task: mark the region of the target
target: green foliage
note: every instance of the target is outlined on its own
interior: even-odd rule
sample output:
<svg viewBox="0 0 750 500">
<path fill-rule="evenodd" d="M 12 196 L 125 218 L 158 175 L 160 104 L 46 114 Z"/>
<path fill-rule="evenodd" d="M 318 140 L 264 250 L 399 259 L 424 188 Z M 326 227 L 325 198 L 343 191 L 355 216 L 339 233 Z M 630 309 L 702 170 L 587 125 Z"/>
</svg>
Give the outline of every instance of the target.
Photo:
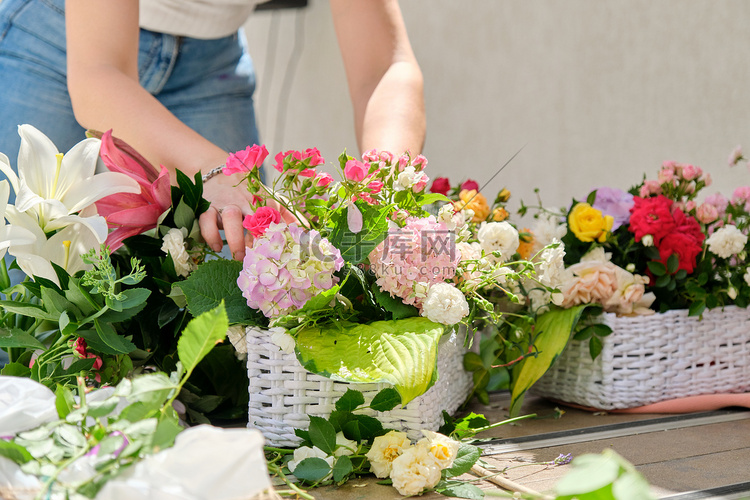
<svg viewBox="0 0 750 500">
<path fill-rule="evenodd" d="M 632 465 L 612 450 L 606 449 L 599 455 L 587 454 L 575 458 L 572 463 L 572 468 L 556 485 L 557 500 L 647 500 L 656 498 L 651 492 L 648 484 Z"/>
</svg>

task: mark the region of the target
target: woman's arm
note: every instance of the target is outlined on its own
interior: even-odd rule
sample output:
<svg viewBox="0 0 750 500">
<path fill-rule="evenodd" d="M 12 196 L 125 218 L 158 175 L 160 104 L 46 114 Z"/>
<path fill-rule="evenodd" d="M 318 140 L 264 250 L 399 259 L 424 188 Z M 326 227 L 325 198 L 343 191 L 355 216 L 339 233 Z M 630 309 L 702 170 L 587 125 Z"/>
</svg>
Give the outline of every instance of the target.
<svg viewBox="0 0 750 500">
<path fill-rule="evenodd" d="M 113 133 L 127 142 L 153 163 L 163 165 L 169 169 L 174 179 L 174 171 L 178 168 L 191 177 L 198 171 L 206 172 L 225 161 L 227 153 L 198 134 L 174 116 L 154 97 L 140 86 L 138 78 L 138 0 L 66 0 L 66 14 L 68 87 L 77 121 L 84 127 L 101 130 L 113 129 Z M 217 250 L 222 247 L 218 230 L 223 227 L 231 251 L 236 258 L 243 258 L 245 245 L 242 223 L 243 214 L 250 213 L 249 194 L 243 189 L 233 187 L 239 180 L 221 175 L 213 178 L 204 185 L 204 195 L 213 206 L 200 219 L 202 234 L 211 247 Z"/>
<path fill-rule="evenodd" d="M 373 148 L 390 151 L 397 154 L 409 149 L 414 155 L 422 151 L 425 134 L 425 118 L 422 75 L 410 45 L 397 0 L 330 0 L 334 24 L 345 67 L 350 94 L 354 110 L 355 128 L 360 149 L 364 151 Z"/>
</svg>

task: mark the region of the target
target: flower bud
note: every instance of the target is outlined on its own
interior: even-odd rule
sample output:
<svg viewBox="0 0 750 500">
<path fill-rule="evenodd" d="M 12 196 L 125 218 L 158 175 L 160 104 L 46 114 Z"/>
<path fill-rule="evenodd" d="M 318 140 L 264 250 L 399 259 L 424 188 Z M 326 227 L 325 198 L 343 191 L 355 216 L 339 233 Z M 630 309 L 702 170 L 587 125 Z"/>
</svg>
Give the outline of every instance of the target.
<svg viewBox="0 0 750 500">
<path fill-rule="evenodd" d="M 635 264 L 634 263 L 630 263 L 626 266 L 626 270 L 631 273 L 635 272 L 636 268 Z"/>
<path fill-rule="evenodd" d="M 645 247 L 649 247 L 653 246 L 654 242 L 653 240 L 653 236 L 649 234 L 643 236 L 641 242 Z"/>
<path fill-rule="evenodd" d="M 727 291 L 727 296 L 732 300 L 736 299 L 738 293 L 736 288 L 732 286 L 730 286 Z"/>
</svg>

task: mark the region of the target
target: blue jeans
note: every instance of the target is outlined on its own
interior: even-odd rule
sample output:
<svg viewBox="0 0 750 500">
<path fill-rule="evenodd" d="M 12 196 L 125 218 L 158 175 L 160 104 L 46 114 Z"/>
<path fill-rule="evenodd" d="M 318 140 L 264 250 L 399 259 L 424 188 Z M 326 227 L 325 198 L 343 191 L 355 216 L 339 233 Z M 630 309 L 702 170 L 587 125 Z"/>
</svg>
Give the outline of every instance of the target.
<svg viewBox="0 0 750 500">
<path fill-rule="evenodd" d="M 141 85 L 182 121 L 203 136 L 228 152 L 233 152 L 259 142 L 253 103 L 255 76 L 252 61 L 247 51 L 242 33 L 215 40 L 204 40 L 181 37 L 141 30 L 139 46 L 139 77 Z M 85 137 L 84 130 L 75 120 L 66 84 L 66 57 L 64 0 L 0 0 L 0 151 L 6 154 L 15 169 L 20 140 L 16 129 L 19 124 L 32 124 L 48 136 L 63 153 Z"/>
</svg>

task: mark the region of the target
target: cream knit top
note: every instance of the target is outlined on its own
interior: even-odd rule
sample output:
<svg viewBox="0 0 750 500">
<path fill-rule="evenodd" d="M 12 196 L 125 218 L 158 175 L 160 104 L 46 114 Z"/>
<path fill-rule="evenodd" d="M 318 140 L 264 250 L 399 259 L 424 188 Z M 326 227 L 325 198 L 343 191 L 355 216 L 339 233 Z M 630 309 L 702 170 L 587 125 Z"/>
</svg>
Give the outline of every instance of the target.
<svg viewBox="0 0 750 500">
<path fill-rule="evenodd" d="M 221 38 L 235 33 L 243 25 L 254 9 L 256 4 L 264 0 L 140 0 L 140 26 L 148 30 L 163 33 L 194 38 L 209 39 Z"/>
</svg>

